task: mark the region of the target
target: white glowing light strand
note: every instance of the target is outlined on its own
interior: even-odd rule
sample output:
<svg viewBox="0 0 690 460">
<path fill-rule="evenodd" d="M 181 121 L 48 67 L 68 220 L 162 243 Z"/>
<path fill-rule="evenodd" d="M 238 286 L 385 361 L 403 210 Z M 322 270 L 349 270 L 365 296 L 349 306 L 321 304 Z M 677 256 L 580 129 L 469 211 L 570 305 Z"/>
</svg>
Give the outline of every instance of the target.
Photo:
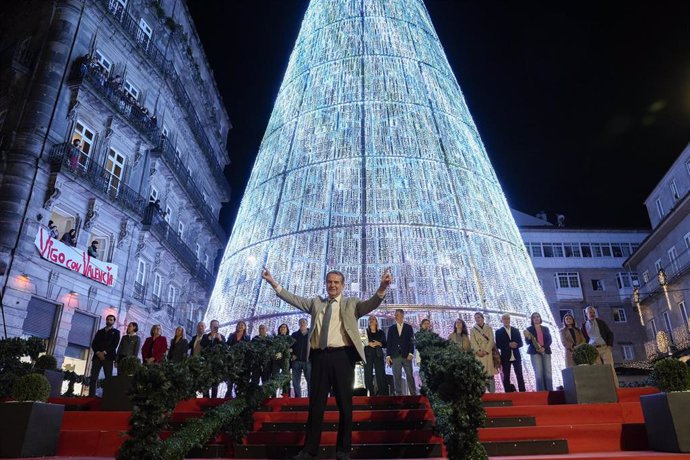
<svg viewBox="0 0 690 460">
<path fill-rule="evenodd" d="M 367 297 L 375 291 L 384 268 L 391 267 L 396 283 L 377 315 L 388 316 L 399 306 L 411 312 L 407 316 L 415 326 L 427 315 L 443 337 L 451 333 L 453 319 L 462 316 L 473 326 L 473 311 L 486 311 L 488 323 L 496 329 L 503 311 L 513 314 L 513 325 L 524 331 L 532 312 L 539 312 L 554 338 L 553 353 L 554 385 L 560 384 L 564 357 L 558 330 L 470 113 L 421 0 L 313 0 L 308 8 L 233 228 L 206 317 L 219 319 L 227 332 L 241 319 L 247 321 L 252 334 L 262 322 L 274 330 L 284 321 L 295 331 L 299 312 L 276 298 L 272 289 L 260 280 L 261 267 L 267 266 L 284 288 L 307 297 L 324 291 L 324 273 L 335 268 L 346 274 L 346 294 Z M 533 387 L 533 378 L 528 358 L 524 360 L 528 387 Z"/>
</svg>

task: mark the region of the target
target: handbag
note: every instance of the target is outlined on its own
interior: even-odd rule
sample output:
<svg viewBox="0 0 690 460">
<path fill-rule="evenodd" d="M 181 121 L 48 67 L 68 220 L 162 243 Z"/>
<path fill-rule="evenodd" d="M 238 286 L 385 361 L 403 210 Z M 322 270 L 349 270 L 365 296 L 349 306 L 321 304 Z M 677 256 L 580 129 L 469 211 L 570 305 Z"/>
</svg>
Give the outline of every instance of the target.
<svg viewBox="0 0 690 460">
<path fill-rule="evenodd" d="M 495 369 L 499 369 L 501 365 L 501 361 L 500 354 L 495 344 L 495 342 L 492 347 L 491 354 L 492 354 L 493 364 Z M 474 329 L 482 335 L 485 339 L 485 340 L 490 341 L 489 337 L 486 336 L 481 329 L 478 329 L 475 325 Z"/>
</svg>

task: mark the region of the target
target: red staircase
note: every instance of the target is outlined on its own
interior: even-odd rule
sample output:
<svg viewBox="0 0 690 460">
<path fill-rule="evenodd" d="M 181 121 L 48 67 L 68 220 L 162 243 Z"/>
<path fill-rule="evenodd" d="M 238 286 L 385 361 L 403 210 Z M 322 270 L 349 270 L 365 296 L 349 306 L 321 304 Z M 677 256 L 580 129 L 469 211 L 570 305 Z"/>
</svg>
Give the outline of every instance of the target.
<svg viewBox="0 0 690 460">
<path fill-rule="evenodd" d="M 483 397 L 487 415 L 486 427 L 479 430 L 479 437 L 491 456 L 504 460 L 585 459 L 606 459 L 619 458 L 649 460 L 666 459 L 670 457 L 690 459 L 690 455 L 646 452 L 647 444 L 639 396 L 656 391 L 654 389 L 619 389 L 619 404 L 565 405 L 562 392 L 491 394 Z M 354 397 L 353 458 L 437 458 L 445 456 L 442 439 L 433 433 L 433 413 L 424 397 Z M 234 445 L 229 434 L 221 434 L 208 441 L 203 449 L 190 453 L 190 457 L 241 458 L 288 458 L 298 452 L 304 440 L 304 427 L 307 418 L 306 399 L 283 398 L 268 400 L 263 408 L 255 414 L 252 429 L 240 444 Z M 59 401 L 70 405 L 65 413 L 58 452 L 60 456 L 114 457 L 128 428 L 129 412 L 101 412 L 98 399 L 77 398 Z M 321 457 L 333 458 L 338 416 L 334 401 L 330 399 L 323 426 Z M 173 417 L 173 423 L 180 423 L 189 418 L 199 417 L 207 408 L 220 404 L 223 400 L 195 399 L 178 404 Z"/>
</svg>

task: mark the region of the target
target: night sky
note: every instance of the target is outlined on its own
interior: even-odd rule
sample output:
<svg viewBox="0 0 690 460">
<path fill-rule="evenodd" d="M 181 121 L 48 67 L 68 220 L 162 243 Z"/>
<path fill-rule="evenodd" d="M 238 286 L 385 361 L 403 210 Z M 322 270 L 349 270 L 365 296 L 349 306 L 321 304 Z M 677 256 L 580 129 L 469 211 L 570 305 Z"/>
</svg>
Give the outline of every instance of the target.
<svg viewBox="0 0 690 460">
<path fill-rule="evenodd" d="M 537 2 L 426 0 L 427 7 L 511 207 L 532 214 L 545 209 L 552 220 L 555 213 L 564 213 L 568 227 L 607 228 L 647 228 L 649 224 L 643 201 L 690 140 L 690 1 L 639 2 Z M 221 220 L 230 230 L 308 4 L 306 0 L 187 0 L 234 128 L 230 131 L 229 148 L 232 164 L 226 171 L 234 197 L 222 211 Z"/>
</svg>

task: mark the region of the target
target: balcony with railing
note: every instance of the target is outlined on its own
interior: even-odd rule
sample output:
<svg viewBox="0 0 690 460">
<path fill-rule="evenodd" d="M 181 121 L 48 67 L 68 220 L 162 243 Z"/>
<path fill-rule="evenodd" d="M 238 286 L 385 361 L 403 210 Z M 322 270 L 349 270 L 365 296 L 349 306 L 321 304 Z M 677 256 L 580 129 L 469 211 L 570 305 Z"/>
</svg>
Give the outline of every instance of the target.
<svg viewBox="0 0 690 460">
<path fill-rule="evenodd" d="M 157 126 L 156 119 L 139 106 L 132 96 L 123 89 L 121 84 L 110 79 L 103 69 L 99 66 L 83 58 L 76 61 L 72 73 L 70 80 L 73 85 L 88 84 L 95 94 L 108 103 L 124 120 L 153 144 L 157 143 L 161 133 Z"/>
<path fill-rule="evenodd" d="M 214 178 L 223 189 L 229 193 L 229 186 L 214 152 L 215 151 L 206 134 L 206 130 L 194 109 L 198 105 L 192 103 L 183 83 L 176 71 L 173 64 L 155 45 L 150 36 L 143 33 L 137 21 L 129 14 L 120 7 L 118 2 L 110 0 L 100 0 L 99 2 L 116 22 L 120 24 L 124 32 L 137 44 L 136 48 L 151 62 L 168 81 L 179 103 L 180 108 L 184 111 L 190 130 L 197 141 L 198 145 L 208 164 Z"/>
<path fill-rule="evenodd" d="M 161 216 L 158 208 L 154 204 L 149 204 L 146 209 L 144 220 L 143 219 L 144 230 L 148 230 L 157 237 L 162 244 L 187 268 L 189 272 L 193 275 L 208 289 L 212 287 L 214 278 L 197 259 L 194 253 Z"/>
<path fill-rule="evenodd" d="M 53 145 L 49 155 L 49 160 L 55 171 L 65 171 L 71 174 L 84 183 L 89 185 L 91 190 L 98 192 L 110 201 L 118 204 L 134 213 L 139 219 L 143 219 L 147 200 L 136 191 L 123 184 L 120 179 L 91 159 L 87 154 L 68 143 Z"/>
<path fill-rule="evenodd" d="M 160 154 L 170 170 L 171 170 L 179 183 L 184 188 L 188 195 L 195 204 L 197 209 L 207 220 L 212 230 L 221 241 L 225 241 L 227 235 L 212 212 L 202 194 L 194 183 L 196 182 L 185 167 L 168 139 L 162 136 L 153 152 Z"/>
<path fill-rule="evenodd" d="M 642 273 L 647 272 L 649 277 L 646 283 L 642 280 L 642 285 L 639 290 L 640 302 L 644 301 L 648 298 L 662 292 L 663 290 L 663 285 L 672 285 L 676 280 L 690 271 L 690 249 L 686 249 L 675 258 L 667 262 L 663 267 L 663 275 L 660 275 L 656 266 L 638 267 L 638 273 Z"/>
</svg>

